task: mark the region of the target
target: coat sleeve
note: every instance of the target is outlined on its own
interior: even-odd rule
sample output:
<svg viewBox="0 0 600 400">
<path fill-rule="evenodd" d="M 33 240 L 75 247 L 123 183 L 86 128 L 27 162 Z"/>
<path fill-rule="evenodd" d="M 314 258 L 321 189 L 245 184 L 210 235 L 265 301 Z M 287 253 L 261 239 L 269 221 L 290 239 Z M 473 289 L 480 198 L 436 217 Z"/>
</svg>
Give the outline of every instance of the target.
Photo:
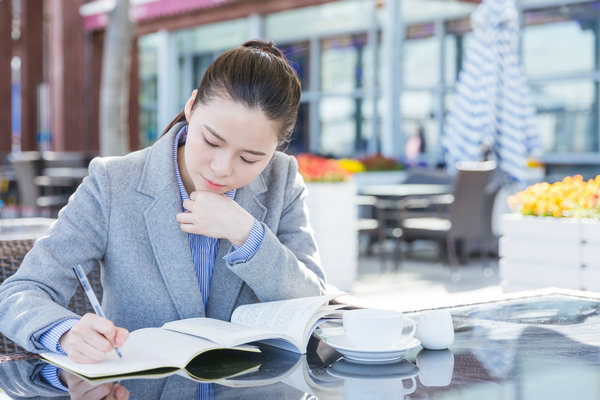
<svg viewBox="0 0 600 400">
<path fill-rule="evenodd" d="M 306 185 L 297 170 L 297 164 L 295 158 L 289 157 L 288 167 L 283 192 L 284 201 L 277 227 L 270 227 L 263 223 L 265 234 L 259 247 L 252 257 L 248 260 L 228 265 L 231 271 L 238 275 L 254 292 L 260 301 L 272 301 L 291 298 L 321 295 L 325 293 L 326 281 L 325 274 L 321 266 L 313 229 L 310 225 L 305 199 L 307 195 Z"/>
<path fill-rule="evenodd" d="M 57 323 L 70 318 L 79 318 L 66 308 L 77 287 L 78 283 L 72 267 L 80 263 L 87 273 L 97 266 L 105 253 L 110 206 L 110 188 L 105 162 L 99 158 L 91 161 L 89 169 L 90 173 L 69 200 L 67 206 L 60 211 L 58 219 L 47 235 L 38 239 L 25 257 L 18 271 L 0 285 L 0 330 L 8 337 L 29 351 L 45 350 L 39 342 L 40 336 Z"/>
</svg>

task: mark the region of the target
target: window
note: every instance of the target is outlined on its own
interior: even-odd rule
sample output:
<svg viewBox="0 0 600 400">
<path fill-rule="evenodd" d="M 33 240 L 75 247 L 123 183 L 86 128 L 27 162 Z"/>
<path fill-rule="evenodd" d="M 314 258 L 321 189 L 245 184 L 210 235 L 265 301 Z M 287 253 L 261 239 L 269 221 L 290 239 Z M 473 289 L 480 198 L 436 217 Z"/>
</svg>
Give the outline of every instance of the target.
<svg viewBox="0 0 600 400">
<path fill-rule="evenodd" d="M 598 11 L 591 5 L 572 7 L 567 6 L 539 11 L 529 11 L 524 14 L 525 27 L 522 34 L 523 62 L 525 72 L 530 78 L 546 77 L 561 74 L 588 73 L 592 72 L 595 66 L 597 21 Z"/>
<path fill-rule="evenodd" d="M 598 152 L 597 101 L 598 86 L 592 81 L 570 81 L 531 85 L 533 102 L 537 108 L 537 121 L 545 152 L 556 153 L 569 153 Z"/>
<path fill-rule="evenodd" d="M 407 39 L 404 44 L 403 61 L 404 85 L 407 87 L 432 87 L 439 83 L 440 56 L 438 41 L 434 34 L 434 25 L 432 23 L 416 26 L 411 26 L 407 28 Z"/>
<path fill-rule="evenodd" d="M 140 108 L 139 119 L 140 133 L 140 147 L 144 148 L 154 143 L 158 137 L 157 105 L 158 97 L 157 91 L 158 79 L 158 47 L 156 35 L 146 35 L 139 38 L 138 46 L 139 68 L 139 104 Z"/>
<path fill-rule="evenodd" d="M 284 53 L 291 65 L 295 70 L 300 80 L 303 90 L 307 90 L 309 88 L 310 80 L 310 46 L 309 42 L 301 42 L 292 44 L 277 46 Z"/>
<path fill-rule="evenodd" d="M 364 35 L 347 35 L 330 38 L 322 40 L 321 63 L 321 87 L 324 92 L 352 91 L 363 87 L 365 79 L 365 74 L 368 73 L 367 67 L 369 58 L 366 51 L 367 43 L 367 37 Z"/>
</svg>

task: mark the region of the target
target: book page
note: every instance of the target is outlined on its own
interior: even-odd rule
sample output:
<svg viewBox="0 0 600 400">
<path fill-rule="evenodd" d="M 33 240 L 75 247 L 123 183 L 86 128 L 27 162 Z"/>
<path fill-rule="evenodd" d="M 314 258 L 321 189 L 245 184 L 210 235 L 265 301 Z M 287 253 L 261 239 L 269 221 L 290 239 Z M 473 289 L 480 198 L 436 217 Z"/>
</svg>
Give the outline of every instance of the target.
<svg viewBox="0 0 600 400">
<path fill-rule="evenodd" d="M 161 369 L 153 372 L 159 375 L 171 373 L 186 366 L 192 358 L 205 351 L 224 347 L 205 339 L 158 328 L 144 328 L 131 333 L 124 346 L 120 348 L 124 358 L 119 358 L 114 351 L 108 352 L 103 361 L 93 364 L 83 364 L 75 362 L 66 356 L 54 353 L 42 353 L 41 357 L 52 363 L 86 378 L 90 380 L 97 378 L 107 378 L 133 374 L 154 374 L 148 370 Z"/>
<path fill-rule="evenodd" d="M 204 338 L 228 347 L 236 346 L 250 342 L 260 341 L 267 339 L 282 339 L 293 344 L 293 339 L 284 333 L 275 332 L 272 330 L 255 327 L 209 318 L 191 318 L 187 319 L 169 322 L 163 325 L 163 328 Z"/>
<path fill-rule="evenodd" d="M 268 329 L 292 337 L 296 346 L 304 353 L 306 344 L 305 331 L 321 307 L 328 304 L 329 300 L 336 296 L 333 295 L 329 296 L 319 296 L 243 305 L 236 308 L 231 317 L 232 322 L 245 325 L 256 328 Z"/>
</svg>

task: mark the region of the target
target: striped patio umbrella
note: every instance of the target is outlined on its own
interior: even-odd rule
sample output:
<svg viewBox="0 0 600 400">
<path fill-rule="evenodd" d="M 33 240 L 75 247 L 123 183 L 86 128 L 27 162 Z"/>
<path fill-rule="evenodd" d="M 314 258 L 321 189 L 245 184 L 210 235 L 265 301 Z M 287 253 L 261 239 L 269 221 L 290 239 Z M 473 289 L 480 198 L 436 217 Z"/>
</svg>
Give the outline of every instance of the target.
<svg viewBox="0 0 600 400">
<path fill-rule="evenodd" d="M 486 158 L 496 159 L 500 170 L 515 181 L 524 183 L 526 175 L 526 163 L 529 155 L 541 153 L 541 147 L 538 133 L 535 126 L 535 110 L 530 99 L 528 86 L 521 70 L 518 51 L 519 32 L 518 15 L 514 0 L 483 0 L 471 15 L 471 23 L 473 27 L 473 41 L 467 49 L 466 56 L 456 84 L 456 99 L 446 119 L 441 142 L 449 169 L 453 168 L 457 161 L 477 161 Z"/>
</svg>

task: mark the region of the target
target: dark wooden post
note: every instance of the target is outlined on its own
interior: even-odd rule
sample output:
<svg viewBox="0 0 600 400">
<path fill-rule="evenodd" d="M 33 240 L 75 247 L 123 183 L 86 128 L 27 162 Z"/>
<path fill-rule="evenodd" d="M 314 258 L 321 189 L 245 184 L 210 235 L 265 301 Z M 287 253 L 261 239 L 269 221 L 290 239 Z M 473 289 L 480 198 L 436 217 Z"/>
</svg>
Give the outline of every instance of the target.
<svg viewBox="0 0 600 400">
<path fill-rule="evenodd" d="M 57 151 L 85 151 L 89 142 L 86 136 L 90 133 L 84 128 L 85 124 L 84 41 L 84 34 L 82 17 L 79 13 L 79 9 L 84 0 L 48 0 L 50 18 L 49 67 L 52 112 L 52 129 L 53 149 Z"/>
<path fill-rule="evenodd" d="M 11 151 L 12 137 L 12 133 L 11 114 L 12 110 L 11 103 L 11 73 L 12 45 L 11 27 L 12 21 L 12 13 L 11 0 L 0 0 L 0 54 L 3 54 L 0 58 L 0 149 L 0 164 L 4 164 L 5 155 Z"/>
<path fill-rule="evenodd" d="M 138 150 L 140 148 L 139 105 L 139 70 L 138 53 L 139 51 L 137 38 L 134 38 L 131 48 L 130 85 L 129 98 L 129 111 L 128 115 L 129 137 L 129 147 L 130 151 Z"/>
<path fill-rule="evenodd" d="M 38 113 L 37 98 L 38 88 L 43 80 L 43 28 L 44 0 L 28 0 L 21 2 L 20 50 L 21 58 L 21 73 L 20 77 L 21 83 L 21 150 L 37 150 Z"/>
</svg>

